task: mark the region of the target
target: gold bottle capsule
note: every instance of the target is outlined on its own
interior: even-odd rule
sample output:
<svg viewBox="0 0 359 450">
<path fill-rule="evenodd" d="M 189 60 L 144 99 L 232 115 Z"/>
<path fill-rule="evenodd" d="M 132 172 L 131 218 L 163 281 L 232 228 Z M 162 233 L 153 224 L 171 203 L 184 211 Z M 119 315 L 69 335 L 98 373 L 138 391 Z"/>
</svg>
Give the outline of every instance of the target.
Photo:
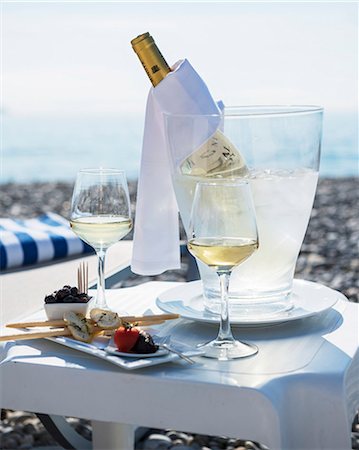
<svg viewBox="0 0 359 450">
<path fill-rule="evenodd" d="M 166 76 L 171 70 L 169 66 L 155 43 L 155 42 L 151 35 L 148 32 L 140 35 L 131 41 L 133 49 L 139 58 L 151 82 L 154 86 L 158 85 Z"/>
</svg>

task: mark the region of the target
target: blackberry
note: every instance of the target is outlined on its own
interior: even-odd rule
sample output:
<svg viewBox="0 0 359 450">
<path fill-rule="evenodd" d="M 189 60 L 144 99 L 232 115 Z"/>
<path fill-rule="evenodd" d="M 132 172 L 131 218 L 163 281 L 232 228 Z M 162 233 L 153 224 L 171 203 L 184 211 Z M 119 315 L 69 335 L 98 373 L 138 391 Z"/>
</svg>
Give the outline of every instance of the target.
<svg viewBox="0 0 359 450">
<path fill-rule="evenodd" d="M 154 342 L 150 334 L 149 334 L 143 330 L 139 331 L 139 335 L 135 345 L 134 346 L 131 350 L 131 352 L 133 352 L 143 354 L 153 353 L 157 351 L 158 347 Z"/>
<path fill-rule="evenodd" d="M 45 298 L 45 303 L 49 304 L 52 303 L 56 303 L 56 299 L 54 295 L 52 293 L 51 295 L 47 295 Z"/>
<path fill-rule="evenodd" d="M 55 291 L 51 294 L 45 296 L 45 303 L 85 303 L 89 301 L 93 297 L 91 297 L 84 293 L 79 293 L 78 288 L 69 286 L 70 285 L 65 285 L 61 290 Z"/>
<path fill-rule="evenodd" d="M 58 291 L 57 290 L 56 296 L 56 300 L 60 302 L 64 300 L 63 299 L 69 295 L 70 295 L 70 289 L 64 287 Z"/>
<path fill-rule="evenodd" d="M 80 294 L 79 294 L 77 298 L 79 303 L 84 303 L 88 302 L 90 298 L 87 294 L 83 293 L 82 293 Z"/>
<path fill-rule="evenodd" d="M 71 295 L 69 295 L 67 296 L 63 299 L 64 304 L 65 303 L 76 303 L 78 301 L 77 297 Z"/>
<path fill-rule="evenodd" d="M 76 296 L 74 297 L 78 296 L 79 292 L 78 293 L 78 288 L 76 287 L 71 287 L 70 290 L 71 295 Z"/>
</svg>

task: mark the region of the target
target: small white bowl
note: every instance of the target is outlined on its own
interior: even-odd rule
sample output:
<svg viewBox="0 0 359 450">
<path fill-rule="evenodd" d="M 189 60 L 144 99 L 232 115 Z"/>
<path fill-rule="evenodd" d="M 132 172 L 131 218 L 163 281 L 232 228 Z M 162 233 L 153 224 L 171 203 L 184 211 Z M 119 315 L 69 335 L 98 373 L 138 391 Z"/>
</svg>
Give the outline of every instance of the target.
<svg viewBox="0 0 359 450">
<path fill-rule="evenodd" d="M 65 312 L 72 311 L 76 313 L 82 313 L 85 317 L 89 308 L 92 303 L 92 299 L 91 299 L 85 303 L 45 303 L 44 306 L 45 312 L 49 320 L 62 320 Z"/>
</svg>

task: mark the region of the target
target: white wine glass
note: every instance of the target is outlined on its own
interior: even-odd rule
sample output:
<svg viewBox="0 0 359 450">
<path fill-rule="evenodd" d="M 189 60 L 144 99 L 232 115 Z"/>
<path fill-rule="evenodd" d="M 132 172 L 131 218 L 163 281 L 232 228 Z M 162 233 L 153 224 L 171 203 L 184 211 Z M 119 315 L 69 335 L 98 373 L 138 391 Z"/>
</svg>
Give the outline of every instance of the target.
<svg viewBox="0 0 359 450">
<path fill-rule="evenodd" d="M 102 309 L 109 309 L 105 297 L 105 284 L 104 273 L 106 252 L 109 247 L 120 240 L 130 232 L 132 225 L 130 203 L 126 176 L 124 171 L 116 169 L 100 169 L 83 169 L 78 172 L 73 192 L 70 223 L 72 230 L 85 242 L 95 249 L 98 259 L 98 273 L 97 292 L 95 306 Z"/>
<path fill-rule="evenodd" d="M 249 356 L 258 352 L 258 348 L 254 345 L 236 340 L 232 334 L 229 315 L 228 292 L 231 272 L 237 266 L 241 264 L 255 252 L 258 247 L 258 237 L 255 213 L 249 184 L 245 181 L 216 181 L 210 182 L 201 182 L 197 183 L 194 196 L 189 227 L 188 246 L 189 252 L 217 273 L 219 278 L 221 297 L 220 320 L 219 332 L 216 339 L 200 346 L 205 352 L 204 356 L 225 360 Z"/>
</svg>

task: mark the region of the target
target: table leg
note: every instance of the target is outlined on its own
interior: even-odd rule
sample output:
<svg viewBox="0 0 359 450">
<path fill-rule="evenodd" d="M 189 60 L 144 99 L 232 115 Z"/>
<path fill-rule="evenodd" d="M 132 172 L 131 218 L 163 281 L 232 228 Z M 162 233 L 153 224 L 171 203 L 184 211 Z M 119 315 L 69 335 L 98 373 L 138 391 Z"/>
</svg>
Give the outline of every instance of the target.
<svg viewBox="0 0 359 450">
<path fill-rule="evenodd" d="M 135 426 L 131 425 L 109 422 L 92 421 L 93 433 L 93 450 L 134 450 L 135 442 L 134 443 Z"/>
<path fill-rule="evenodd" d="M 291 392 L 283 390 L 286 394 L 285 397 L 286 401 L 280 409 L 279 421 L 281 430 L 281 445 L 278 446 L 283 450 L 349 450 L 351 447 L 351 441 L 350 430 L 353 417 L 349 417 L 344 398 L 344 394 L 328 377 L 325 381 L 325 386 L 318 386 L 312 379 L 310 383 L 302 383 L 301 389 L 295 390 Z M 323 382 L 320 377 L 317 383 Z"/>
</svg>

